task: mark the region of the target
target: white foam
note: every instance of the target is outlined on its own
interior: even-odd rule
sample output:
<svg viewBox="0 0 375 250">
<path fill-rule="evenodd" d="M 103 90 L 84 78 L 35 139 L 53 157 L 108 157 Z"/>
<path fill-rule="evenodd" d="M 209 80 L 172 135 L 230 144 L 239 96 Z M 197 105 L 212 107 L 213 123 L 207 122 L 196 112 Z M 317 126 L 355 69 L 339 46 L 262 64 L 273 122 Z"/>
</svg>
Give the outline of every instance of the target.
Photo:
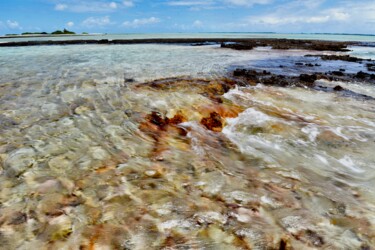
<svg viewBox="0 0 375 250">
<path fill-rule="evenodd" d="M 328 165 L 329 164 L 327 159 L 321 155 L 317 154 L 314 156 L 319 160 L 326 165 Z"/>
<path fill-rule="evenodd" d="M 352 159 L 348 156 L 347 155 L 337 161 L 339 162 L 348 169 L 352 171 L 352 172 L 359 173 L 364 173 L 365 171 L 363 169 L 359 168 L 357 164 L 354 163 Z"/>
<path fill-rule="evenodd" d="M 313 142 L 315 141 L 317 136 L 320 134 L 319 130 L 317 126 L 312 124 L 310 124 L 306 126 L 301 129 L 302 132 L 308 135 L 310 141 Z"/>
</svg>

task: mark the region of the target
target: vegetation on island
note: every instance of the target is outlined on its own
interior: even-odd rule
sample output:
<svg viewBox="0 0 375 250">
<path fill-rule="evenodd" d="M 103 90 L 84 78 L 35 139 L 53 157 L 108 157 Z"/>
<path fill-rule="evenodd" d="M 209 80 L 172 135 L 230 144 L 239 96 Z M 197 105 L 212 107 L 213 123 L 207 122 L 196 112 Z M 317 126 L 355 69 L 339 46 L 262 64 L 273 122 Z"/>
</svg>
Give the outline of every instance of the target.
<svg viewBox="0 0 375 250">
<path fill-rule="evenodd" d="M 20 35 L 46 35 L 49 33 L 45 32 L 25 32 Z"/>
<path fill-rule="evenodd" d="M 66 29 L 62 30 L 64 31 L 58 30 L 57 30 L 51 33 L 52 34 L 77 34 L 75 32 L 69 31 Z"/>
<path fill-rule="evenodd" d="M 63 30 L 57 30 L 53 32 L 49 33 L 45 32 L 24 32 L 19 35 L 73 35 L 77 33 L 70 31 L 64 28 Z M 17 36 L 20 34 L 6 34 L 6 36 Z M 84 32 L 81 34 L 89 34 L 85 32 Z"/>
</svg>

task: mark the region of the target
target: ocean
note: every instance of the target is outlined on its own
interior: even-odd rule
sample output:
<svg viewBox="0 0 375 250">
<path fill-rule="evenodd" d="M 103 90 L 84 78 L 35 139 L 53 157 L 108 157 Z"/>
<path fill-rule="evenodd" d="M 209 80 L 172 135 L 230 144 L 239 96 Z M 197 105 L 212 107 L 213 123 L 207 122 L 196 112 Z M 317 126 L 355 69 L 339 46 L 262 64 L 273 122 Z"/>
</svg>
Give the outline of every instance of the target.
<svg viewBox="0 0 375 250">
<path fill-rule="evenodd" d="M 289 246 L 298 249 L 370 249 L 375 246 L 375 154 L 375 86 L 369 82 L 320 79 L 315 82 L 320 88 L 268 85 L 233 77 L 233 70 L 239 68 L 287 76 L 339 70 L 350 75 L 361 71 L 371 74 L 364 63 L 319 60 L 321 54 L 350 55 L 365 59 L 375 59 L 374 47 L 356 46 L 349 52 L 282 50 L 265 47 L 239 51 L 212 45 L 201 46 L 153 44 L 131 45 L 83 45 L 16 47 L 0 47 L 0 249 L 265 249 L 284 249 Z M 186 38 L 280 38 L 375 42 L 375 36 L 354 35 L 239 33 L 207 33 L 203 34 L 161 34 L 97 35 L 89 39 Z M 2 38 L 0 42 L 41 39 L 68 39 L 72 37 Z M 338 85 L 346 91 L 330 91 Z M 315 66 L 298 66 L 301 62 Z M 84 36 L 73 39 L 88 39 Z"/>
<path fill-rule="evenodd" d="M 375 35 L 357 34 L 313 34 L 283 33 L 232 33 L 229 32 L 225 33 L 160 33 L 154 34 L 150 33 L 144 34 L 145 33 L 113 34 L 102 34 L 80 35 L 75 35 L 73 36 L 67 35 L 51 37 L 52 36 L 43 37 L 43 36 L 30 39 L 30 37 L 7 38 L 6 36 L 0 37 L 0 42 L 37 40 L 57 40 L 80 39 L 107 39 L 111 40 L 118 39 L 140 39 L 163 38 L 232 38 L 230 39 L 239 38 L 259 38 L 282 39 L 298 39 L 319 40 L 342 41 L 375 42 Z"/>
</svg>

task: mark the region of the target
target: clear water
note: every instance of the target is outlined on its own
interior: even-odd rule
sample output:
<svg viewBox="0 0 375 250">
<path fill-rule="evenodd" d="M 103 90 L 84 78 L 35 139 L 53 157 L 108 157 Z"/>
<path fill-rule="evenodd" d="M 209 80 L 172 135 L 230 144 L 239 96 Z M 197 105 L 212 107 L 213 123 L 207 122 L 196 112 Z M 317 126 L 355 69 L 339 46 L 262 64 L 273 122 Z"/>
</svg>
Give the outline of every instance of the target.
<svg viewBox="0 0 375 250">
<path fill-rule="evenodd" d="M 265 49 L 237 51 L 210 46 L 196 47 L 168 45 L 129 45 L 107 46 L 92 45 L 88 46 L 55 46 L 0 49 L 0 249 L 11 249 L 277 249 L 284 244 L 299 249 L 358 249 L 375 247 L 375 170 L 374 144 L 375 140 L 375 102 L 310 89 L 257 86 L 234 88 L 222 96 L 221 104 L 207 94 L 232 66 L 245 66 L 313 53 L 309 51 L 281 51 Z M 160 128 L 146 120 L 154 110 L 171 119 L 178 113 L 185 118 L 181 123 Z M 338 84 L 355 92 L 375 97 L 375 86 L 363 83 L 334 83 L 321 80 L 320 85 L 334 86 Z M 222 115 L 224 127 L 220 133 L 207 130 L 200 122 L 214 111 Z M 142 82 L 175 76 L 165 87 L 153 88 Z M 207 81 L 211 81 L 211 87 L 206 87 Z"/>
</svg>

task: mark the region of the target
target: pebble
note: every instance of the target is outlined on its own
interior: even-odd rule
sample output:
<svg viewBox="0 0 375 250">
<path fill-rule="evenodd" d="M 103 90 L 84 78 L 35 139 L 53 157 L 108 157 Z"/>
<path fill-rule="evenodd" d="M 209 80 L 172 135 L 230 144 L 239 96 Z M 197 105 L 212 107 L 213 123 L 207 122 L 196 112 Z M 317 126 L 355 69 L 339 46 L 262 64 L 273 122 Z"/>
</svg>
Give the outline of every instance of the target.
<svg viewBox="0 0 375 250">
<path fill-rule="evenodd" d="M 7 172 L 7 175 L 12 176 L 17 176 L 25 171 L 30 167 L 36 164 L 35 155 L 35 151 L 31 148 L 22 148 L 12 152 L 5 161 L 4 164 L 4 168 Z"/>
</svg>

